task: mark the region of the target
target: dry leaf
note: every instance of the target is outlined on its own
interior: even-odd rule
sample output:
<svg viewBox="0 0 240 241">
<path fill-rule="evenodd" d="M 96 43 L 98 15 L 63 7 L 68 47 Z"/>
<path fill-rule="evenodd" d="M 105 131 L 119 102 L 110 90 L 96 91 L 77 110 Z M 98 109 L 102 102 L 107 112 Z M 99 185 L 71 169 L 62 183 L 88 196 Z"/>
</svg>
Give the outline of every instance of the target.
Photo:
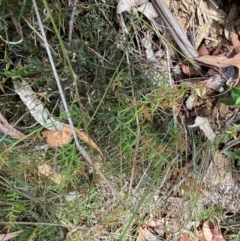
<svg viewBox="0 0 240 241">
<path fill-rule="evenodd" d="M 21 231 L 17 231 L 15 232 L 14 232 L 6 234 L 0 234 L 0 240 L 3 241 L 7 241 L 16 237 L 21 233 L 23 232 Z"/>
<path fill-rule="evenodd" d="M 221 44 L 219 41 L 216 48 L 212 53 L 212 55 L 218 55 L 220 52 L 221 48 Z"/>
<path fill-rule="evenodd" d="M 55 148 L 65 145 L 71 142 L 72 138 L 72 132 L 69 126 L 64 124 L 62 130 L 57 131 L 53 131 L 47 130 L 42 132 L 42 136 L 45 138 L 47 143 L 50 147 Z"/>
<path fill-rule="evenodd" d="M 203 117 L 197 116 L 195 120 L 195 124 L 189 126 L 187 126 L 191 128 L 196 127 L 198 127 L 203 131 L 206 136 L 210 141 L 214 141 L 214 140 L 216 136 L 212 129 L 208 119 Z"/>
<path fill-rule="evenodd" d="M 162 219 L 152 220 L 154 219 L 150 218 L 145 222 L 143 223 L 149 227 L 154 228 L 159 228 L 163 229 L 165 224 L 165 221 Z"/>
<path fill-rule="evenodd" d="M 208 49 L 206 48 L 205 44 L 200 44 L 200 46 L 199 46 L 197 51 L 198 51 L 199 56 L 202 56 L 210 54 L 209 53 Z"/>
<path fill-rule="evenodd" d="M 179 240 L 180 241 L 189 241 L 188 234 L 183 234 Z"/>
<path fill-rule="evenodd" d="M 152 117 L 153 119 L 152 114 L 152 108 L 148 107 L 144 107 L 140 112 L 140 115 L 144 115 L 143 116 L 147 121 L 152 122 Z"/>
<path fill-rule="evenodd" d="M 194 106 L 195 98 L 194 94 L 191 94 L 187 99 L 185 103 L 186 103 L 186 106 L 188 110 L 192 110 L 193 106 Z"/>
<path fill-rule="evenodd" d="M 207 55 L 205 56 L 201 56 L 197 58 L 196 59 L 196 60 L 209 65 L 215 66 L 221 68 L 227 67 L 234 66 L 238 68 L 240 68 L 240 53 L 238 54 L 237 54 L 232 58 L 228 58 L 222 55 L 214 56 Z"/>
<path fill-rule="evenodd" d="M 197 229 L 196 228 L 195 238 L 194 236 L 194 241 L 206 241 L 204 237 L 203 232 L 200 228 L 199 230 Z"/>
<path fill-rule="evenodd" d="M 203 235 L 206 241 L 225 241 L 221 233 L 221 229 L 219 225 L 221 219 L 215 218 L 217 222 L 213 222 L 212 229 L 210 226 L 210 222 L 208 221 L 206 221 L 203 225 L 202 229 Z"/>
<path fill-rule="evenodd" d="M 136 241 L 141 241 L 152 240 L 156 240 L 156 236 L 150 232 L 147 226 L 145 225 L 143 225 L 143 226 L 139 228 L 138 235 Z"/>
<path fill-rule="evenodd" d="M 199 74 L 197 70 L 189 63 L 188 62 L 186 63 L 182 63 L 182 69 L 183 73 L 189 76 L 195 76 Z"/>
<path fill-rule="evenodd" d="M 207 87 L 203 86 L 201 86 L 196 88 L 195 87 L 195 91 L 198 96 L 201 97 L 205 96 L 207 92 Z"/>
<path fill-rule="evenodd" d="M 155 56 L 155 54 L 153 50 L 152 41 L 152 36 L 150 32 L 146 32 L 145 36 L 141 39 L 142 44 L 145 49 L 146 59 L 151 61 L 152 62 L 157 62 L 157 60 Z"/>
<path fill-rule="evenodd" d="M 223 87 L 226 82 L 226 79 L 223 78 L 221 74 L 215 74 L 209 78 L 208 79 L 204 81 L 203 86 L 205 86 L 221 93 L 222 91 L 223 93 L 224 89 Z"/>
<path fill-rule="evenodd" d="M 231 38 L 234 49 L 236 52 L 237 53 L 239 53 L 240 51 L 240 42 L 238 38 L 238 36 L 235 32 L 231 31 Z"/>
<path fill-rule="evenodd" d="M 20 97 L 23 102 L 27 107 L 29 110 L 31 114 L 37 122 L 46 128 L 50 130 L 57 130 L 62 129 L 63 124 L 56 120 L 52 117 L 51 116 L 48 110 L 46 109 L 38 98 L 36 94 L 32 89 L 30 85 L 28 85 L 24 79 L 21 83 L 18 81 L 14 81 L 14 88 L 16 92 Z"/>
<path fill-rule="evenodd" d="M 142 4 L 141 6 L 137 8 L 137 11 L 141 12 L 149 19 L 157 18 L 158 16 L 158 15 L 155 9 L 152 4 L 153 3 L 145 3 L 147 4 Z"/>
<path fill-rule="evenodd" d="M 57 184 L 60 184 L 63 179 L 63 176 L 59 175 L 61 174 L 55 173 L 53 172 L 50 166 L 46 164 L 41 164 L 43 165 L 38 165 L 37 170 L 38 168 L 38 172 L 42 175 L 43 175 L 51 180 Z"/>
<path fill-rule="evenodd" d="M 25 135 L 20 132 L 14 128 L 14 127 L 10 125 L 1 113 L 0 114 L 0 130 L 5 134 L 10 136 L 14 139 L 21 139 L 25 137 Z"/>
<path fill-rule="evenodd" d="M 208 220 L 207 222 L 204 222 L 202 230 L 203 232 L 204 238 L 205 236 L 206 241 L 212 241 L 213 239 L 213 234 L 210 228 Z"/>
<path fill-rule="evenodd" d="M 117 14 L 120 14 L 125 11 L 131 11 L 131 9 L 135 6 L 141 5 L 148 2 L 148 0 L 120 0 L 117 6 Z"/>
<path fill-rule="evenodd" d="M 138 233 L 138 235 L 136 241 L 145 241 L 146 239 L 145 238 L 148 231 L 148 229 L 146 225 L 145 225 L 141 227 L 140 226 Z"/>
<path fill-rule="evenodd" d="M 56 131 L 51 131 L 47 130 L 42 132 L 42 136 L 47 139 L 46 140 L 46 141 L 49 146 L 50 147 L 55 148 L 60 147 L 67 144 L 71 142 L 72 138 L 72 131 L 70 126 L 65 124 L 64 123 L 62 130 Z M 79 139 L 88 144 L 88 145 L 96 150 L 103 156 L 103 154 L 101 150 L 97 144 L 84 132 L 80 131 L 79 130 L 75 128 L 76 133 L 79 138 Z"/>
<path fill-rule="evenodd" d="M 149 230 L 150 227 L 154 229 L 155 228 L 164 228 L 164 221 L 162 220 L 154 220 L 151 218 L 148 219 L 148 220 L 144 222 L 144 226 L 143 224 L 139 229 L 138 234 L 136 241 L 154 240 L 156 240 L 156 236 Z"/>
<path fill-rule="evenodd" d="M 75 128 L 76 133 L 79 138 L 80 139 L 84 142 L 88 144 L 91 147 L 98 151 L 101 155 L 102 157 L 103 155 L 103 154 L 101 150 L 98 146 L 85 132 L 79 131 L 79 130 Z"/>
</svg>

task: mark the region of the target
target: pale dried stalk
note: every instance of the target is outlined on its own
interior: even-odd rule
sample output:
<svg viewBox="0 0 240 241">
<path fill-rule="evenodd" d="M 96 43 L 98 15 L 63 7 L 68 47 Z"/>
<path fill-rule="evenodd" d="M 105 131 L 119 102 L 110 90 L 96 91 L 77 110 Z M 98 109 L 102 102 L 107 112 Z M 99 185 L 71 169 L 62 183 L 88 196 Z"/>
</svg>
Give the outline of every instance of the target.
<svg viewBox="0 0 240 241">
<path fill-rule="evenodd" d="M 78 2 L 78 0 L 74 0 L 73 7 L 70 18 L 69 25 L 69 30 L 68 39 L 68 43 L 69 45 L 72 41 L 73 28 L 74 18 Z"/>
<path fill-rule="evenodd" d="M 187 36 L 178 23 L 167 6 L 164 0 L 157 0 L 152 2 L 157 12 L 164 22 L 168 30 L 174 39 L 174 40 L 178 45 L 183 54 L 188 58 L 193 58 L 198 57 L 198 54 L 188 39 Z"/>
</svg>

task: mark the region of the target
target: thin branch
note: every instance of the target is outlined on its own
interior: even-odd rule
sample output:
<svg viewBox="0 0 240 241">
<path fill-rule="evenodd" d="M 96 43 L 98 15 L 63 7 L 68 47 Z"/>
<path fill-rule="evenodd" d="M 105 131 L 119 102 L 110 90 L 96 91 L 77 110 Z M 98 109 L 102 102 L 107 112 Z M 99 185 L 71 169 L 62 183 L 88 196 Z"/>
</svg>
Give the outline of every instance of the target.
<svg viewBox="0 0 240 241">
<path fill-rule="evenodd" d="M 15 45 L 19 44 L 23 41 L 22 37 L 19 41 L 14 42 L 8 41 L 4 39 L 3 38 L 0 34 L 0 39 L 6 43 L 8 44 Z"/>
<path fill-rule="evenodd" d="M 186 34 L 175 19 L 171 12 L 164 1 L 165 0 L 157 0 L 152 2 L 157 12 L 164 22 L 166 27 L 180 48 L 182 52 L 186 55 L 187 58 L 193 58 L 198 57 L 198 54 L 188 39 Z"/>
<path fill-rule="evenodd" d="M 63 227 L 72 227 L 73 225 L 60 224 L 54 223 L 43 223 L 39 222 L 41 223 L 31 222 L 20 222 L 22 221 L 18 222 L 4 222 L 0 221 L 1 226 L 2 225 L 7 225 L 5 224 L 10 225 L 8 224 L 15 225 L 27 225 L 42 226 L 48 226 Z"/>
<path fill-rule="evenodd" d="M 132 162 L 132 168 L 130 181 L 129 188 L 129 194 L 131 194 L 132 190 L 133 181 L 135 169 L 136 164 L 137 160 L 137 155 L 139 150 L 140 136 L 141 135 L 140 131 L 140 127 L 138 115 L 136 106 L 133 108 L 135 109 L 136 121 L 137 130 L 136 133 L 136 141 L 134 154 Z M 132 77 L 131 80 L 131 86 L 132 94 L 134 101 L 135 102 L 136 102 L 136 98 L 133 86 L 134 86 L 132 82 Z M 127 51 L 126 54 L 128 66 L 130 66 L 128 55 Z"/>
<path fill-rule="evenodd" d="M 78 2 L 78 0 L 74 0 L 73 6 L 69 22 L 69 29 L 68 40 L 68 44 L 70 44 L 72 40 L 73 28 L 74 22 L 74 18 Z"/>
</svg>

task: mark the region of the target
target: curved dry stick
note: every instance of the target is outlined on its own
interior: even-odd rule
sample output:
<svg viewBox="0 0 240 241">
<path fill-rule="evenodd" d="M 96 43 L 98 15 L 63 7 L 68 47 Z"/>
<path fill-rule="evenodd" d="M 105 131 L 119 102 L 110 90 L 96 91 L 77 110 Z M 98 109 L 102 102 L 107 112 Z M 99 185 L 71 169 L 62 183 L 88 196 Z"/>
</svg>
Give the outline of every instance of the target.
<svg viewBox="0 0 240 241">
<path fill-rule="evenodd" d="M 188 39 L 186 34 L 175 19 L 165 2 L 164 0 L 156 0 L 151 2 L 154 6 L 157 12 L 162 19 L 164 23 L 174 40 L 178 45 L 183 54 L 188 58 L 194 58 L 198 57 L 198 54 Z"/>
</svg>

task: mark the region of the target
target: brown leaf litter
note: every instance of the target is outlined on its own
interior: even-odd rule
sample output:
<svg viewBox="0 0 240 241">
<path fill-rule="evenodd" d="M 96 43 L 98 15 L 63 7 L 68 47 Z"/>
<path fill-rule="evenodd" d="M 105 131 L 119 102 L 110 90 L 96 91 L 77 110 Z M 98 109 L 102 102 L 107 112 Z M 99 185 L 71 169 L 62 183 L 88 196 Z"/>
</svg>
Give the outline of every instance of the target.
<svg viewBox="0 0 240 241">
<path fill-rule="evenodd" d="M 69 144 L 72 140 L 72 131 L 70 126 L 65 124 L 64 123 L 62 130 L 54 131 L 46 130 L 42 132 L 42 136 L 47 139 L 46 140 L 46 141 L 49 146 L 50 147 L 55 148 L 63 146 Z M 81 140 L 86 143 L 97 151 L 103 156 L 103 154 L 100 148 L 86 133 L 75 128 L 76 133 L 80 140 Z"/>
<path fill-rule="evenodd" d="M 5 134 L 10 136 L 14 139 L 21 139 L 25 137 L 25 135 L 24 134 L 20 132 L 11 125 L 8 122 L 2 114 L 0 112 L 0 130 Z"/>
</svg>

